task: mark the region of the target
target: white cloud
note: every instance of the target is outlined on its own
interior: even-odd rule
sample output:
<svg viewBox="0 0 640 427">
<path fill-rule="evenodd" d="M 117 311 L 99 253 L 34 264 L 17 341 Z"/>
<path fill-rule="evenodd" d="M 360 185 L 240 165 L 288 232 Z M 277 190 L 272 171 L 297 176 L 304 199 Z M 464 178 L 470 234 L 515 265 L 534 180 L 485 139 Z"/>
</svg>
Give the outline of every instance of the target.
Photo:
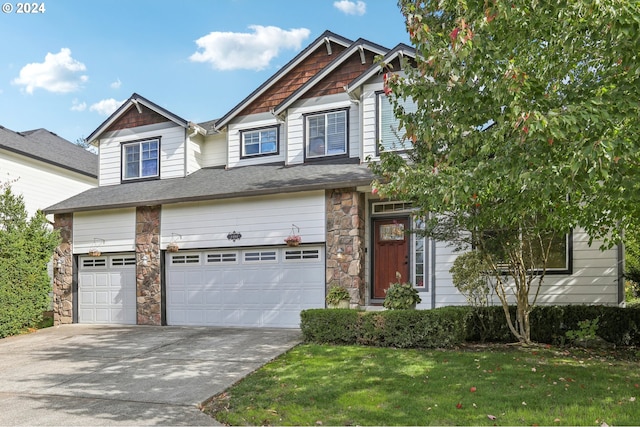
<svg viewBox="0 0 640 427">
<path fill-rule="evenodd" d="M 232 70 L 239 69 L 262 70 L 269 66 L 272 59 L 278 56 L 281 49 L 287 49 L 300 50 L 302 43 L 310 34 L 310 30 L 304 28 L 285 30 L 271 26 L 266 27 L 257 25 L 253 25 L 248 28 L 254 31 L 251 33 L 212 32 L 195 41 L 199 50 L 188 58 L 194 62 L 201 62 L 210 63 L 215 70 Z"/>
<path fill-rule="evenodd" d="M 88 80 L 88 76 L 79 73 L 86 71 L 86 66 L 82 63 L 76 60 L 71 57 L 71 50 L 67 48 L 62 48 L 58 54 L 47 53 L 43 63 L 31 63 L 24 66 L 20 71 L 19 76 L 13 80 L 13 84 L 24 86 L 25 91 L 31 95 L 36 88 L 41 88 L 50 92 L 59 93 L 66 93 L 76 91 Z"/>
<path fill-rule="evenodd" d="M 348 0 L 341 0 L 339 1 L 335 1 L 333 4 L 335 8 L 348 15 L 358 15 L 363 16 L 366 12 L 366 3 L 363 1 L 358 1 L 356 2 Z"/>
<path fill-rule="evenodd" d="M 81 112 L 86 110 L 87 106 L 88 105 L 84 102 L 80 102 L 78 99 L 73 99 L 71 109 L 73 111 Z"/>
<path fill-rule="evenodd" d="M 110 99 L 105 99 L 91 105 L 89 108 L 90 111 L 94 111 L 102 115 L 107 116 L 113 113 L 119 107 L 125 102 L 123 101 L 118 101 L 112 98 L 108 98 Z"/>
<path fill-rule="evenodd" d="M 119 78 L 118 79 L 110 84 L 110 86 L 112 89 L 116 89 L 120 88 L 122 83 Z"/>
</svg>

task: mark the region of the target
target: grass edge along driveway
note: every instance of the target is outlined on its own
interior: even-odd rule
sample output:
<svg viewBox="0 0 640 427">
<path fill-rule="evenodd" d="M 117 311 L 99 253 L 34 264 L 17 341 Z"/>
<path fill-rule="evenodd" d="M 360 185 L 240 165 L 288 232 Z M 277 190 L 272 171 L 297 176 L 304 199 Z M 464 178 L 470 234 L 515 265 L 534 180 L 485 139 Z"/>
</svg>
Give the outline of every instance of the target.
<svg viewBox="0 0 640 427">
<path fill-rule="evenodd" d="M 301 344 L 240 381 L 225 392 L 212 398 L 204 404 L 204 411 L 223 423 L 233 425 L 541 425 L 636 425 L 640 420 L 640 370 L 638 366 L 638 353 L 633 349 L 612 351 L 500 345 L 467 346 L 452 350 L 396 349 L 353 346 L 333 346 Z"/>
</svg>

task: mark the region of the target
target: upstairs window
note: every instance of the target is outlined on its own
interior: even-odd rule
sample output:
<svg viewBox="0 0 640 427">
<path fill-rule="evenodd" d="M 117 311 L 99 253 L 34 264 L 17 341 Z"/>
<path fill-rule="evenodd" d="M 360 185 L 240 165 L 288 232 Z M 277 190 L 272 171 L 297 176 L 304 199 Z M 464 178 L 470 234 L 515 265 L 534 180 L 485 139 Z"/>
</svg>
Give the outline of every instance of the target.
<svg viewBox="0 0 640 427">
<path fill-rule="evenodd" d="M 378 127 L 377 131 L 378 141 L 377 149 L 379 154 L 380 146 L 385 151 L 399 151 L 406 150 L 411 148 L 411 142 L 406 139 L 404 130 L 399 129 L 399 121 L 394 114 L 393 107 L 388 98 L 383 92 L 377 94 L 377 107 Z M 411 100 L 398 100 L 406 113 L 415 113 L 417 110 L 416 104 Z"/>
<path fill-rule="evenodd" d="M 269 128 L 246 131 L 241 133 L 242 147 L 242 157 L 247 157 L 272 154 L 276 154 L 278 151 L 278 129 L 274 126 L 273 128 Z"/>
<path fill-rule="evenodd" d="M 328 156 L 347 154 L 347 114 L 346 110 L 342 110 L 306 116 L 306 154 L 308 158 L 314 158 Z"/>
<path fill-rule="evenodd" d="M 159 139 L 147 140 L 123 144 L 122 149 L 123 168 L 122 173 L 123 180 L 128 180 L 146 178 L 150 178 L 159 176 Z"/>
</svg>

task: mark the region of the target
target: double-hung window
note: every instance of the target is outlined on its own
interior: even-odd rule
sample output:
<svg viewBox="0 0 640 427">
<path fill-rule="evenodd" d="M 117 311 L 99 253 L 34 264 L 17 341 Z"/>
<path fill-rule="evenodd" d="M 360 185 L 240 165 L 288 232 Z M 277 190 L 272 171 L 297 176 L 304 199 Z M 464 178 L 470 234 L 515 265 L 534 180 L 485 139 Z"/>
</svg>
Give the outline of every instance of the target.
<svg viewBox="0 0 640 427">
<path fill-rule="evenodd" d="M 306 116 L 306 153 L 308 158 L 314 158 L 328 156 L 347 154 L 347 110 L 341 110 Z"/>
<path fill-rule="evenodd" d="M 242 143 L 242 156 L 245 157 L 272 154 L 276 154 L 278 150 L 278 130 L 275 126 L 270 128 L 258 129 L 254 130 L 244 131 L 241 133 Z"/>
<path fill-rule="evenodd" d="M 377 131 L 378 141 L 378 149 L 382 148 L 385 151 L 397 151 L 406 150 L 411 148 L 411 144 L 404 136 L 405 132 L 400 129 L 399 122 L 394 113 L 392 105 L 385 93 L 381 92 L 377 94 L 377 107 L 378 127 Z M 404 100 L 400 99 L 399 101 L 406 114 L 417 112 L 416 103 L 411 100 Z"/>
<path fill-rule="evenodd" d="M 151 178 L 159 176 L 159 139 L 147 140 L 122 144 L 122 176 L 123 180 L 128 180 L 146 178 Z"/>
</svg>

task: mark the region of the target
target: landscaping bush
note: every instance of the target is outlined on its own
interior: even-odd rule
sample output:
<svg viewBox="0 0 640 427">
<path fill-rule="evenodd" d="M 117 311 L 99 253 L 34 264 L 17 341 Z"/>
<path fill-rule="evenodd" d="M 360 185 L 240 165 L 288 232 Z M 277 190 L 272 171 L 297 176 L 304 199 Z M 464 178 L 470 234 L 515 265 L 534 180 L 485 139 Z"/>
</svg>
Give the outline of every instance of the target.
<svg viewBox="0 0 640 427">
<path fill-rule="evenodd" d="M 50 281 L 47 271 L 47 265 L 58 242 L 58 234 L 49 230 L 47 220 L 41 212 L 28 219 L 22 196 L 14 196 L 7 185 L 0 195 L 0 338 L 20 333 L 27 328 L 36 326 L 42 319 L 43 312 L 50 307 L 49 293 L 51 289 Z"/>
<path fill-rule="evenodd" d="M 470 312 L 467 318 L 466 327 L 466 334 L 465 341 L 498 342 L 512 342 L 514 337 L 509 329 L 505 319 L 505 314 L 502 305 L 497 306 L 469 307 Z M 515 317 L 515 307 L 510 307 L 512 317 Z"/>
<path fill-rule="evenodd" d="M 358 311 L 349 309 L 309 309 L 301 312 L 301 328 L 304 340 L 310 342 L 333 344 L 356 344 L 356 331 L 358 324 Z"/>
<path fill-rule="evenodd" d="M 357 344 L 382 347 L 421 348 L 451 347 L 461 343 L 482 340 L 489 342 L 513 342 L 513 336 L 507 326 L 502 306 L 480 307 L 445 307 L 432 310 L 395 310 L 371 312 L 361 312 L 354 310 L 334 310 L 318 309 L 302 311 L 301 328 L 306 342 L 341 344 Z M 573 342 L 568 336 L 579 337 L 585 333 L 585 326 L 592 326 L 589 331 L 611 344 L 622 346 L 640 346 L 640 307 L 626 308 L 604 306 L 566 305 L 562 306 L 536 306 L 531 314 L 532 338 L 535 342 L 559 345 L 569 344 Z M 483 316 L 483 325 L 478 325 L 477 316 Z M 516 307 L 509 307 L 514 312 Z"/>
<path fill-rule="evenodd" d="M 450 347 L 465 341 L 465 321 L 469 311 L 458 307 L 446 307 L 433 310 L 395 310 L 376 312 L 361 312 L 358 339 L 358 343 L 368 345 L 384 347 L 409 348 L 421 348 Z"/>
<path fill-rule="evenodd" d="M 465 324 L 470 311 L 467 307 L 445 307 L 433 310 L 394 310 L 375 312 L 361 312 L 354 310 L 328 309 L 318 309 L 306 310 L 301 313 L 301 328 L 305 342 L 340 344 L 356 344 L 384 347 L 415 348 L 450 347 L 465 341 L 466 333 Z"/>
</svg>

